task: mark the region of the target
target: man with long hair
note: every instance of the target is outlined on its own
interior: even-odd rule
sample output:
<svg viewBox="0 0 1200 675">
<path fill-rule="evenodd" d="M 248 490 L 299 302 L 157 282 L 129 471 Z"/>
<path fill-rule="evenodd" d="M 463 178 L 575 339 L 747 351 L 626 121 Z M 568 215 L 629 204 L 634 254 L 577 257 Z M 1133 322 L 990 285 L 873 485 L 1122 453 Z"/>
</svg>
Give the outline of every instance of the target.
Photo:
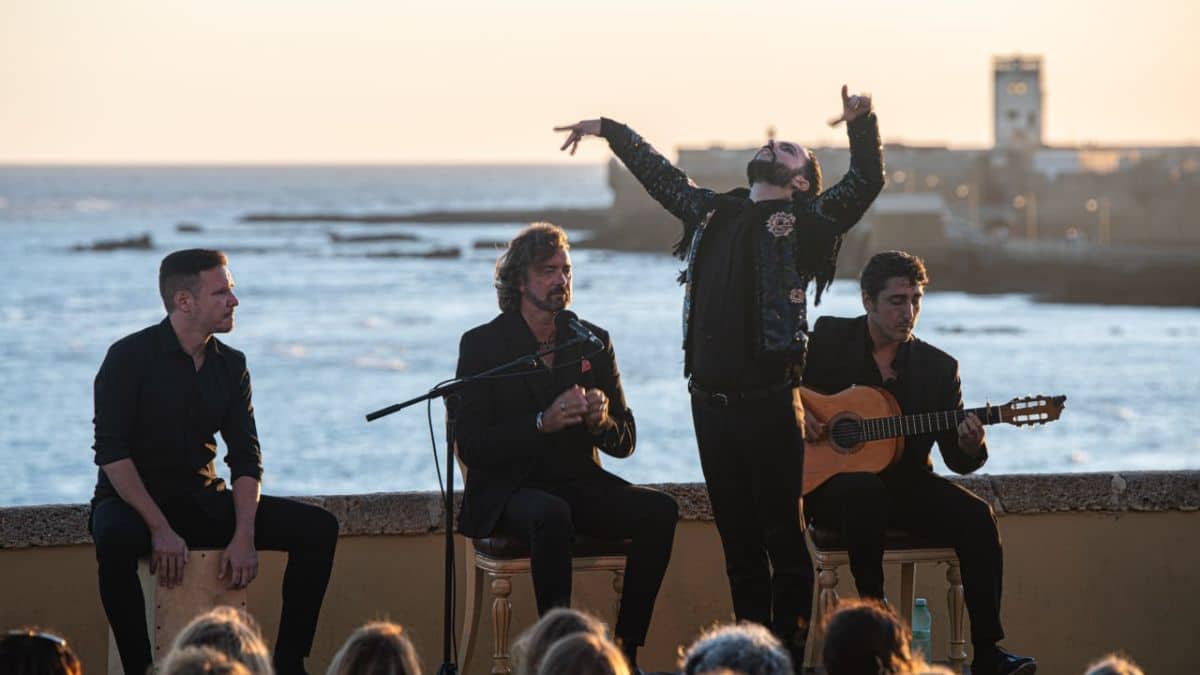
<svg viewBox="0 0 1200 675">
<path fill-rule="evenodd" d="M 880 138 L 869 95 L 852 95 L 842 86 L 843 120 L 848 126 L 851 150 L 850 170 L 840 182 L 822 193 L 820 168 L 813 153 L 797 143 L 771 141 L 758 150 L 747 166 L 748 187 L 721 194 L 697 186 L 630 128 L 606 118 L 581 121 L 555 130 L 570 132 L 562 149 L 574 149 L 585 135 L 601 136 L 651 195 L 683 223 L 683 233 L 674 252 L 686 261 L 683 324 L 683 345 L 700 459 L 723 548 L 736 618 L 768 625 L 793 652 L 800 653 L 807 627 L 802 618 L 812 598 L 812 570 L 798 518 L 804 447 L 793 407 L 793 388 L 804 365 L 807 343 L 807 291 L 813 281 L 817 303 L 832 280 L 842 237 L 862 216 L 885 183 Z"/>
<path fill-rule="evenodd" d="M 630 484 L 601 468 L 597 450 L 621 459 L 634 452 L 635 426 L 632 411 L 627 407 L 609 334 L 594 324 L 582 323 L 597 339 L 544 355 L 537 366 L 470 384 L 449 406 L 459 456 L 468 469 L 459 529 L 468 537 L 481 538 L 497 532 L 522 538 L 529 543 L 533 582 L 539 614 L 570 604 L 572 581 L 572 546 L 575 533 L 616 540 L 629 540 L 624 590 L 614 633 L 631 665 L 636 667 L 636 651 L 645 641 L 654 603 L 669 560 L 678 513 L 677 503 L 668 494 Z M 545 352 L 572 340 L 575 315 L 567 309 L 572 297 L 572 270 L 566 233 L 554 225 L 537 222 L 516 235 L 496 264 L 495 282 L 501 315 L 463 334 L 456 375 L 468 377 L 534 352 Z"/>
</svg>

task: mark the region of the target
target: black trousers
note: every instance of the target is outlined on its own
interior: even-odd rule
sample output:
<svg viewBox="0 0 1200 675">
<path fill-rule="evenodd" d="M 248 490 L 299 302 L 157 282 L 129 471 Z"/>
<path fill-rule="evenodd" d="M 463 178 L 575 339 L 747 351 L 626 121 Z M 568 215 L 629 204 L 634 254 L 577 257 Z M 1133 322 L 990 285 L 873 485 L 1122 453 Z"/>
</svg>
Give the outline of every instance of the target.
<svg viewBox="0 0 1200 675">
<path fill-rule="evenodd" d="M 275 649 L 275 663 L 285 669 L 300 664 L 311 648 L 321 605 L 332 567 L 338 531 L 337 519 L 320 507 L 263 495 L 258 506 L 255 523 L 255 547 L 261 550 L 287 551 L 288 558 L 283 581 L 281 621 Z M 90 523 L 96 549 L 101 599 L 127 675 L 144 675 L 152 662 L 152 650 L 148 638 L 142 590 L 137 575 L 138 559 L 151 553 L 150 532 L 139 514 L 119 497 L 110 497 L 93 506 Z M 162 506 L 165 517 L 190 548 L 225 548 L 234 534 L 235 518 L 231 491 L 170 500 Z"/>
<path fill-rule="evenodd" d="M 644 645 L 655 601 L 669 562 L 678 515 L 678 506 L 673 497 L 658 491 L 608 480 L 585 479 L 571 482 L 537 483 L 516 490 L 506 505 L 497 526 L 498 531 L 524 537 L 530 542 L 532 578 L 539 615 L 555 607 L 569 607 L 572 588 L 572 540 L 575 533 L 608 539 L 631 539 L 631 545 L 627 558 L 623 594 L 614 634 L 627 645 Z"/>
<path fill-rule="evenodd" d="M 931 472 L 891 470 L 878 475 L 871 473 L 842 474 L 834 477 L 811 493 L 805 501 L 806 516 L 826 527 L 840 528 L 848 544 L 851 570 L 860 596 L 882 599 L 884 595 L 882 558 L 885 528 L 889 525 L 953 544 L 960 561 L 966 604 L 970 618 L 972 641 L 977 653 L 1001 640 L 1004 635 L 1000 620 L 1000 607 L 1003 573 L 1001 544 L 994 512 L 987 503 L 972 493 Z"/>
<path fill-rule="evenodd" d="M 793 646 L 801 622 L 808 614 L 812 598 L 813 572 L 799 520 L 803 465 L 803 438 L 796 424 L 790 391 L 764 400 L 740 403 L 727 407 L 715 406 L 708 397 L 693 395 L 692 408 L 701 464 L 722 545 L 736 619 L 754 621 L 770 628 L 786 645 Z"/>
</svg>

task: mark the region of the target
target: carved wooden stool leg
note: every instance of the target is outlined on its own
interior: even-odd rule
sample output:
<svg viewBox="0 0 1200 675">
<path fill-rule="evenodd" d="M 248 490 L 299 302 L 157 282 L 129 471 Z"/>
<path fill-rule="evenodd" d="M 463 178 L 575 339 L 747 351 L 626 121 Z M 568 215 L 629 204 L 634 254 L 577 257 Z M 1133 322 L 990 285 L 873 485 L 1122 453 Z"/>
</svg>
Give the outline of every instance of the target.
<svg viewBox="0 0 1200 675">
<path fill-rule="evenodd" d="M 914 562 L 904 562 L 900 564 L 901 570 L 900 614 L 905 623 L 911 630 L 915 598 L 915 570 L 916 566 Z"/>
<path fill-rule="evenodd" d="M 819 589 L 818 613 L 812 618 L 806 650 L 806 660 L 805 667 L 812 666 L 822 650 L 824 637 L 823 630 L 823 619 L 835 611 L 839 598 L 836 588 L 838 583 L 838 575 L 836 566 L 825 567 L 819 564 L 817 577 Z"/>
<path fill-rule="evenodd" d="M 624 569 L 618 569 L 613 571 L 612 587 L 616 595 L 614 604 L 613 623 L 614 627 L 620 612 L 620 608 L 623 596 L 624 580 Z"/>
<path fill-rule="evenodd" d="M 470 661 L 473 655 L 482 605 L 483 578 L 475 564 L 475 555 L 469 551 L 465 562 L 466 580 L 466 586 L 463 629 L 463 634 L 459 645 L 458 664 L 460 671 L 466 673 Z M 472 543 L 468 542 L 468 548 Z"/>
<path fill-rule="evenodd" d="M 512 672 L 509 655 L 508 635 L 510 626 L 512 605 L 509 596 L 511 592 L 511 576 L 492 574 L 491 589 L 493 597 L 492 607 L 493 629 L 493 662 L 491 671 L 492 675 L 507 675 Z"/>
<path fill-rule="evenodd" d="M 947 597 L 949 608 L 950 632 L 949 658 L 952 669 L 956 672 L 961 673 L 966 660 L 964 616 L 965 600 L 959 563 L 956 559 L 949 561 L 946 575 L 949 586 Z"/>
</svg>

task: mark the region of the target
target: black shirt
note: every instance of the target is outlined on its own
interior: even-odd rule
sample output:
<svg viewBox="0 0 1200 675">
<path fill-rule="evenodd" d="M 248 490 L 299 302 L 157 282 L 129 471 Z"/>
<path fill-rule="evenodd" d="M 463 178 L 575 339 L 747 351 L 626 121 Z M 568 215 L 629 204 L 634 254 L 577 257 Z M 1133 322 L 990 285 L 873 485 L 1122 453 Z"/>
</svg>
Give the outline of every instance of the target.
<svg viewBox="0 0 1200 675">
<path fill-rule="evenodd" d="M 755 353 L 757 317 L 757 290 L 755 260 L 755 235 L 768 213 L 781 210 L 780 200 L 754 202 L 747 200 L 746 206 L 736 218 L 724 225 L 713 224 L 702 240 L 695 265 L 693 322 L 689 338 L 693 374 L 697 384 L 710 391 L 748 391 L 777 385 L 790 377 L 790 368 L 786 359 L 781 355 Z M 784 200 L 785 207 L 791 209 L 791 202 Z"/>
<path fill-rule="evenodd" d="M 884 381 L 874 356 L 874 345 L 869 330 L 864 331 L 865 337 L 863 348 L 865 352 L 862 369 L 855 379 L 858 384 L 882 387 L 894 396 L 902 411 L 907 411 L 910 407 L 910 402 L 906 401 L 904 382 L 905 374 L 908 364 L 911 340 L 907 340 L 899 345 L 891 366 L 897 377 Z"/>
<path fill-rule="evenodd" d="M 100 466 L 131 457 L 151 497 L 161 505 L 168 498 L 226 489 L 215 471 L 216 431 L 220 431 L 228 449 L 225 461 L 230 467 L 232 480 L 248 475 L 261 480 L 262 462 L 252 406 L 250 380 L 244 355 L 213 337 L 207 342 L 204 363 L 198 372 L 191 357 L 184 352 L 168 319 L 121 339 L 111 346 L 94 381 L 95 463 Z M 117 493 L 101 468 L 92 504 Z"/>
</svg>

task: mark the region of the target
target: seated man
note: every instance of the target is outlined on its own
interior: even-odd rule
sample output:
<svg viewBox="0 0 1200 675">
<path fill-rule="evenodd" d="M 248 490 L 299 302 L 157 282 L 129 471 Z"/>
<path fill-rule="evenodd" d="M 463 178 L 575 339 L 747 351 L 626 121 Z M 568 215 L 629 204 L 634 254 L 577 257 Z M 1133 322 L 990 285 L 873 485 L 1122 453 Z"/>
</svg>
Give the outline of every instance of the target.
<svg viewBox="0 0 1200 675">
<path fill-rule="evenodd" d="M 1000 621 L 1002 551 L 994 513 L 984 500 L 933 473 L 929 454 L 936 440 L 947 466 L 963 475 L 979 468 L 988 459 L 982 423 L 973 415 L 967 415 L 956 431 L 906 436 L 902 460 L 880 473 L 848 473 L 835 476 L 804 498 L 807 516 L 824 526 L 841 529 L 848 544 L 851 569 L 861 597 L 884 599 L 882 560 L 885 528 L 890 525 L 952 542 L 960 561 L 974 649 L 973 675 L 990 675 L 994 673 L 1030 675 L 1037 669 L 1034 659 L 1009 654 L 996 645 L 1004 636 Z M 905 414 L 962 409 L 961 386 L 956 359 L 913 336 L 927 279 L 922 259 L 902 251 L 877 253 L 864 267 L 860 280 L 863 305 L 867 313 L 855 319 L 824 317 L 818 320 L 810 337 L 810 355 L 804 376 L 805 385 L 826 393 L 835 393 L 855 384 L 883 387 L 894 396 Z M 823 421 L 809 414 L 806 436 L 811 440 L 823 433 Z"/>
<path fill-rule="evenodd" d="M 570 603 L 572 583 L 571 545 L 575 532 L 615 540 L 630 539 L 623 597 L 614 633 L 634 667 L 637 647 L 644 643 L 655 600 L 669 560 L 678 513 L 674 499 L 664 493 L 633 485 L 601 469 L 596 448 L 615 457 L 628 457 L 635 448 L 634 418 L 625 401 L 611 343 L 605 331 L 588 323 L 603 348 L 583 343 L 542 358 L 543 367 L 475 382 L 449 404 L 459 456 L 468 468 L 460 525 L 461 533 L 479 539 L 497 532 L 519 536 L 530 543 L 533 582 L 539 614 Z M 463 334 L 456 375 L 469 376 L 570 340 L 574 334 L 568 326 L 572 274 L 566 234 L 556 226 L 539 222 L 525 229 L 513 239 L 495 267 L 500 316 Z"/>
<path fill-rule="evenodd" d="M 174 586 L 182 582 L 189 547 L 222 547 L 221 574 L 231 587 L 244 588 L 258 575 L 257 549 L 287 551 L 288 559 L 283 584 L 282 616 L 274 652 L 274 667 L 282 675 L 304 672 L 303 661 L 310 651 L 325 590 L 330 576 L 338 531 L 337 519 L 320 507 L 259 494 L 262 465 L 245 356 L 212 335 L 232 331 L 237 301 L 225 254 L 215 250 L 191 249 L 168 254 L 160 266 L 159 289 L 168 314 L 163 321 L 117 341 L 110 348 L 95 379 L 95 461 L 100 467 L 91 510 L 90 525 L 96 549 L 101 599 L 127 674 L 143 675 L 152 662 L 142 590 L 137 575 L 137 559 L 148 554 L 161 585 Z M 228 490 L 214 468 L 217 431 L 225 440 L 233 490 Z"/>
</svg>

